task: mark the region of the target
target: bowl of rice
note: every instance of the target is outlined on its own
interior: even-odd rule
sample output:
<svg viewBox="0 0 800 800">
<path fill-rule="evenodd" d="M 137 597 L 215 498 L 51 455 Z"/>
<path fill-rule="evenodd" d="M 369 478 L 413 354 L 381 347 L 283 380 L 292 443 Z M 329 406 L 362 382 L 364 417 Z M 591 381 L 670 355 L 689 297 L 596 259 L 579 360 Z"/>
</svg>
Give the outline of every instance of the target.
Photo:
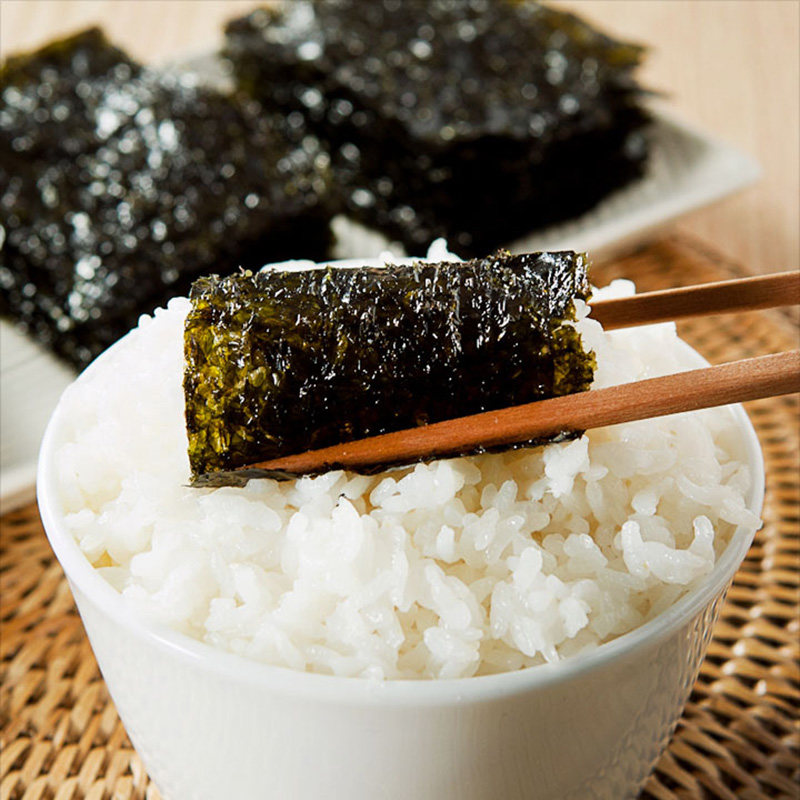
<svg viewBox="0 0 800 800">
<path fill-rule="evenodd" d="M 189 301 L 177 297 L 99 357 L 65 392 L 52 418 L 41 448 L 37 492 L 44 527 L 67 577 L 107 685 L 128 733 L 153 780 L 167 800 L 278 798 L 414 798 L 418 800 L 509 798 L 634 798 L 668 741 L 699 670 L 722 599 L 758 528 L 764 487 L 764 465 L 753 427 L 740 405 L 592 430 L 579 439 L 539 448 L 436 461 L 367 477 L 340 471 L 288 481 L 252 480 L 244 488 L 191 489 L 183 419 L 182 332 Z M 666 324 L 607 333 L 581 309 L 578 328 L 597 358 L 596 387 L 700 367 L 706 362 Z M 621 296 L 635 291 L 631 283 L 619 280 L 594 296 Z"/>
</svg>

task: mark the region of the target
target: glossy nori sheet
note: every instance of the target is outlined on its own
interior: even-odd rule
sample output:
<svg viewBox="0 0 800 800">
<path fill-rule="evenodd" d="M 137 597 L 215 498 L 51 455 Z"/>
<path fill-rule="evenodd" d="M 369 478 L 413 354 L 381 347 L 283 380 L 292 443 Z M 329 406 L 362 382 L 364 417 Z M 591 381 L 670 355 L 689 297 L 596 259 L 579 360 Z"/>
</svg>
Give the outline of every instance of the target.
<svg viewBox="0 0 800 800">
<path fill-rule="evenodd" d="M 574 319 L 573 299 L 588 297 L 585 256 L 569 252 L 503 255 L 466 262 L 419 263 L 372 268 L 323 267 L 299 271 L 277 269 L 198 279 L 191 289 L 192 308 L 185 325 L 185 400 L 190 462 L 195 485 L 241 484 L 243 477 L 229 471 L 260 461 L 359 438 L 587 389 L 593 376 L 594 356 L 584 353 L 577 330 L 564 322 Z"/>
<path fill-rule="evenodd" d="M 642 130 L 647 118 L 640 104 L 642 92 L 633 77 L 643 48 L 611 39 L 575 17 L 526 0 L 431 0 L 426 3 L 347 0 L 286 0 L 232 22 L 227 29 L 226 49 L 242 88 L 274 107 L 297 109 L 330 147 L 343 203 L 352 215 L 403 242 L 410 252 L 421 253 L 435 236 L 447 236 L 451 246 L 463 254 L 481 254 L 528 231 L 584 212 L 612 190 L 642 174 L 648 148 Z"/>
<path fill-rule="evenodd" d="M 140 66 L 106 41 L 100 30 L 90 29 L 31 54 L 9 58 L 0 69 L 0 236 L 4 240 L 0 274 L 0 311 L 80 368 L 135 324 L 139 315 L 186 291 L 197 274 L 255 266 L 293 256 L 324 257 L 329 243 L 329 157 L 299 119 L 265 112 L 255 100 L 229 97 L 215 90 L 196 85 L 189 75 L 155 73 Z"/>
</svg>

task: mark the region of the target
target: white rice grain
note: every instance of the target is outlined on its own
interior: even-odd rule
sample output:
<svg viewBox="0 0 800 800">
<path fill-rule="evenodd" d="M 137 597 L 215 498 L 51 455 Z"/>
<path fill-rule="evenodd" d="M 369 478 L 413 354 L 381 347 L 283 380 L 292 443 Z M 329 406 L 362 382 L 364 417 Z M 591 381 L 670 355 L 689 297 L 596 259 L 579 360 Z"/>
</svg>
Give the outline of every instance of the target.
<svg viewBox="0 0 800 800">
<path fill-rule="evenodd" d="M 371 678 L 453 678 L 517 669 L 559 659 L 593 648 L 642 624 L 698 584 L 709 573 L 736 525 L 759 526 L 744 500 L 750 479 L 742 459 L 731 413 L 726 409 L 678 415 L 591 431 L 578 440 L 535 449 L 434 462 L 371 477 L 339 472 L 292 481 L 255 480 L 242 489 L 190 489 L 183 416 L 182 328 L 189 301 L 177 298 L 134 331 L 67 391 L 62 402 L 69 425 L 57 455 L 61 496 L 69 528 L 86 556 L 121 594 L 143 612 L 215 647 L 292 669 Z M 672 324 L 607 333 L 589 319 L 579 323 L 586 344 L 598 354 L 597 388 L 687 368 Z M 618 297 L 634 290 L 629 282 L 616 282 L 601 294 Z"/>
</svg>

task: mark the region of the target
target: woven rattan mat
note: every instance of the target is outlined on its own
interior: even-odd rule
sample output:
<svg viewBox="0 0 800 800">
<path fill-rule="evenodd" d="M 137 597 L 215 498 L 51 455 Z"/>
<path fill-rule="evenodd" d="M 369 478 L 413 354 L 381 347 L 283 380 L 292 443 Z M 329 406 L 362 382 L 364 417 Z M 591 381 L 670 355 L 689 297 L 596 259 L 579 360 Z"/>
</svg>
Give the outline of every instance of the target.
<svg viewBox="0 0 800 800">
<path fill-rule="evenodd" d="M 713 798 L 755 800 L 774 798 L 797 800 L 800 796 L 800 636 L 800 488 L 797 397 L 758 401 L 747 405 L 765 452 L 768 473 L 764 524 L 731 589 L 694 691 L 669 747 L 648 782 L 642 798 L 663 800 Z M 65 580 L 43 534 L 35 504 L 0 519 L 0 730 L 0 800 L 153 800 L 160 797 L 127 739 L 94 660 Z M 642 290 L 734 277 L 745 272 L 686 239 L 673 238 L 593 271 L 596 284 L 621 276 L 634 277 Z M 779 312 L 762 312 L 681 324 L 681 335 L 714 363 L 797 347 L 796 316 Z"/>
</svg>

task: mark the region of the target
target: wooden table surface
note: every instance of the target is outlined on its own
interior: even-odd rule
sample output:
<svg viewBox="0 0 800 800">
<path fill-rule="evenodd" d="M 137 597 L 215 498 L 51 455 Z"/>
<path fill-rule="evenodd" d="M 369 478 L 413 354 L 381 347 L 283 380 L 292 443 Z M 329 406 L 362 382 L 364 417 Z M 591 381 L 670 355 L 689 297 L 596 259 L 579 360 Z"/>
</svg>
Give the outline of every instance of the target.
<svg viewBox="0 0 800 800">
<path fill-rule="evenodd" d="M 674 112 L 755 156 L 763 167 L 763 177 L 757 185 L 682 220 L 679 229 L 698 235 L 718 250 L 755 271 L 765 272 L 798 267 L 800 243 L 800 0 L 555 0 L 554 5 L 579 12 L 611 33 L 649 44 L 652 50 L 640 76 L 645 84 L 666 93 Z M 143 61 L 159 62 L 177 54 L 200 52 L 219 45 L 223 22 L 254 7 L 253 0 L 0 0 L 0 54 L 5 55 L 42 44 L 50 39 L 91 24 L 103 24 L 111 38 Z"/>
</svg>

